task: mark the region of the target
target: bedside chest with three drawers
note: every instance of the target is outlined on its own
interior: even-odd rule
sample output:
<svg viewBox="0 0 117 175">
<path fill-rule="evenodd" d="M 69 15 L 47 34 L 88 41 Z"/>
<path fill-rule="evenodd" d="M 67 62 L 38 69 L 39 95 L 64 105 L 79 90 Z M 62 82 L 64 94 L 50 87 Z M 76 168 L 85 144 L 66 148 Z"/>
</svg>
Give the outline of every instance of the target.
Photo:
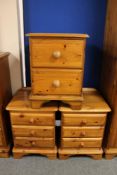
<svg viewBox="0 0 117 175">
<path fill-rule="evenodd" d="M 7 109 L 10 113 L 11 124 L 14 144 L 12 152 L 13 152 L 13 157 L 15 158 L 19 158 L 27 154 L 40 154 L 45 155 L 50 159 L 55 159 L 57 155 L 56 141 L 55 136 L 55 113 L 58 109 L 58 107 L 56 103 L 47 104 L 41 108 L 39 109 L 32 109 L 30 106 L 29 96 L 30 92 L 30 88 L 22 88 L 16 93 L 10 103 L 8 104 Z"/>
<path fill-rule="evenodd" d="M 59 106 L 59 111 L 61 111 L 61 116 L 62 114 L 61 121 L 61 131 L 60 146 L 58 150 L 59 158 L 61 159 L 65 159 L 73 155 L 87 155 L 92 157 L 95 159 L 100 159 L 102 158 L 103 150 L 103 144 L 104 132 L 106 124 L 106 120 L 108 112 L 112 111 L 111 110 L 110 108 L 103 98 L 99 93 L 97 90 L 89 88 L 85 88 L 83 89 L 84 99 L 83 104 L 81 110 L 73 110 L 67 106 L 65 106 L 61 103 L 60 108 Z"/>
</svg>

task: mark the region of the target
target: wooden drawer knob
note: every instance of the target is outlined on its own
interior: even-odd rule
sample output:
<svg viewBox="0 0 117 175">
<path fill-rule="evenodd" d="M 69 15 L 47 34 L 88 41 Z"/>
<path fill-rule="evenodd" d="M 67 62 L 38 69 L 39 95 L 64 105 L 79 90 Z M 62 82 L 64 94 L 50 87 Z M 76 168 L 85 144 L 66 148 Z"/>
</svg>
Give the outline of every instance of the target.
<svg viewBox="0 0 117 175">
<path fill-rule="evenodd" d="M 35 131 L 31 130 L 33 131 L 30 132 L 32 136 L 35 135 Z"/>
<path fill-rule="evenodd" d="M 81 126 L 83 126 L 87 124 L 87 122 L 85 121 L 81 121 Z"/>
<path fill-rule="evenodd" d="M 52 84 L 53 84 L 53 86 L 57 88 L 58 87 L 60 87 L 60 81 L 58 80 L 54 80 Z"/>
<path fill-rule="evenodd" d="M 20 118 L 23 118 L 25 116 L 22 114 L 21 113 Z"/>
<path fill-rule="evenodd" d="M 35 146 L 36 144 L 37 143 L 33 141 L 31 142 L 32 146 Z"/>
<path fill-rule="evenodd" d="M 82 141 L 79 146 L 81 148 L 85 147 L 84 146 L 84 143 Z"/>
<path fill-rule="evenodd" d="M 34 123 L 34 119 L 32 117 L 30 120 L 31 125 L 32 124 Z"/>
<path fill-rule="evenodd" d="M 59 58 L 61 56 L 61 52 L 59 51 L 54 51 L 52 55 L 53 55 L 54 58 Z"/>
<path fill-rule="evenodd" d="M 80 137 L 85 137 L 86 133 L 85 132 L 81 132 L 80 135 Z"/>
</svg>

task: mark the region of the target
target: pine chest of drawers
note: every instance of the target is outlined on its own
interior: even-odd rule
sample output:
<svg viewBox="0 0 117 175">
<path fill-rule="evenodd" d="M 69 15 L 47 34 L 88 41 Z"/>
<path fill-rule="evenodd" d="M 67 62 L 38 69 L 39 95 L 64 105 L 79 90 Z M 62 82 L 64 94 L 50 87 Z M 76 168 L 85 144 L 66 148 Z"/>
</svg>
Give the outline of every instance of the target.
<svg viewBox="0 0 117 175">
<path fill-rule="evenodd" d="M 10 100 L 12 96 L 11 89 L 10 75 L 9 68 L 8 58 L 9 54 L 7 53 L 0 53 L 0 157 L 5 157 L 3 158 L 9 157 L 10 148 L 11 140 L 11 135 L 10 122 L 8 113 L 5 109 L 6 106 Z"/>
<path fill-rule="evenodd" d="M 83 75 L 84 69 L 85 51 L 86 39 L 89 35 L 81 34 L 37 34 L 31 33 L 33 34 L 28 34 L 29 38 L 30 52 L 30 56 L 31 78 L 31 83 L 32 91 L 30 97 L 31 102 L 33 108 L 39 108 L 44 101 L 51 100 L 61 100 L 70 104 L 73 109 L 77 108 L 77 109 L 81 108 L 82 100 L 83 102 L 82 91 Z"/>
<path fill-rule="evenodd" d="M 14 144 L 13 151 L 14 158 L 19 158 L 26 154 L 40 154 L 45 155 L 49 158 L 52 159 L 56 158 L 57 152 L 57 150 L 55 140 L 55 112 L 58 110 L 57 105 L 53 102 L 52 104 L 48 104 L 39 109 L 32 109 L 30 106 L 30 102 L 28 99 L 30 93 L 30 89 L 26 88 L 19 90 L 14 97 L 7 107 L 7 108 L 10 112 L 11 123 L 12 127 L 13 139 Z"/>
<path fill-rule="evenodd" d="M 66 106 L 66 108 L 62 103 L 60 106 L 59 110 L 60 110 L 62 114 L 61 129 L 61 142 L 59 150 L 59 155 L 60 159 L 64 159 L 72 155 L 88 155 L 94 158 L 95 159 L 100 159 L 102 156 L 103 151 L 102 148 L 102 144 L 105 126 L 106 124 L 106 120 L 107 114 L 110 110 L 109 106 L 106 103 L 99 93 L 94 89 L 85 89 L 83 90 L 84 98 L 83 105 L 81 110 L 73 110 Z"/>
</svg>

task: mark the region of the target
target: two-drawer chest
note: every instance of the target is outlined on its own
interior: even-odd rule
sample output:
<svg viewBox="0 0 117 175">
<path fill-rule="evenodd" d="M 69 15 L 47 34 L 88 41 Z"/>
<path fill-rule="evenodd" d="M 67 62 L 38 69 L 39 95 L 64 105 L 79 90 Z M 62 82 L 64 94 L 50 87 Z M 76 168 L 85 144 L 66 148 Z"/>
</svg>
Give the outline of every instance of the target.
<svg viewBox="0 0 117 175">
<path fill-rule="evenodd" d="M 12 96 L 11 89 L 10 75 L 8 59 L 9 54 L 7 53 L 0 53 L 0 157 L 9 157 L 10 148 L 11 142 L 10 122 L 8 113 L 5 109 L 6 106 L 10 100 Z"/>
<path fill-rule="evenodd" d="M 86 38 L 89 36 L 85 34 L 47 34 L 31 33 L 33 34 L 28 34 L 29 38 L 30 54 L 30 58 L 31 80 L 31 86 L 32 90 L 31 93 L 30 98 L 32 105 L 33 108 L 39 108 L 45 101 L 52 100 L 61 100 L 65 102 L 69 103 L 72 109 L 76 109 L 74 108 L 80 109 L 83 100 L 82 91 L 83 78 L 84 68 L 85 54 Z"/>
<path fill-rule="evenodd" d="M 44 105 L 42 108 L 38 109 L 32 109 L 30 106 L 29 96 L 30 92 L 30 88 L 23 88 L 17 92 L 7 107 L 7 109 L 10 113 L 11 124 L 12 128 L 13 139 L 14 145 L 12 150 L 14 158 L 19 158 L 27 154 L 40 154 L 45 155 L 49 158 L 51 159 L 55 159 L 57 155 L 56 141 L 55 138 L 55 113 L 58 109 L 57 104 L 53 102 L 54 103 Z"/>
<path fill-rule="evenodd" d="M 95 159 L 101 159 L 102 157 L 103 151 L 102 147 L 104 132 L 106 121 L 107 114 L 110 110 L 109 106 L 107 104 L 99 93 L 94 89 L 85 89 L 84 87 L 83 91 L 84 97 L 83 105 L 81 110 L 74 110 L 62 104 L 60 105 L 59 109 L 61 112 L 61 131 L 60 146 L 58 151 L 59 157 L 60 159 L 64 159 L 70 156 L 75 155 L 87 155 L 92 157 Z"/>
</svg>

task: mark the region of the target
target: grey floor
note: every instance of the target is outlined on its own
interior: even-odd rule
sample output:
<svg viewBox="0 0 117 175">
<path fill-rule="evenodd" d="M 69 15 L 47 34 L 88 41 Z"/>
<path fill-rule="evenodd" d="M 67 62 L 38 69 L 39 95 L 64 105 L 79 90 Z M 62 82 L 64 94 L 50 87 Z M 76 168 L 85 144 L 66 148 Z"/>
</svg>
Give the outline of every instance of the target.
<svg viewBox="0 0 117 175">
<path fill-rule="evenodd" d="M 6 159 L 0 159 L 0 175 L 117 175 L 117 158 L 115 158 L 112 160 L 104 160 L 106 159 L 98 160 L 99 161 L 86 157 L 76 157 L 70 158 L 66 160 L 48 160 L 47 158 L 38 156 L 27 156 L 25 157 L 21 158 L 23 159 L 16 160 L 12 158 Z"/>
</svg>

